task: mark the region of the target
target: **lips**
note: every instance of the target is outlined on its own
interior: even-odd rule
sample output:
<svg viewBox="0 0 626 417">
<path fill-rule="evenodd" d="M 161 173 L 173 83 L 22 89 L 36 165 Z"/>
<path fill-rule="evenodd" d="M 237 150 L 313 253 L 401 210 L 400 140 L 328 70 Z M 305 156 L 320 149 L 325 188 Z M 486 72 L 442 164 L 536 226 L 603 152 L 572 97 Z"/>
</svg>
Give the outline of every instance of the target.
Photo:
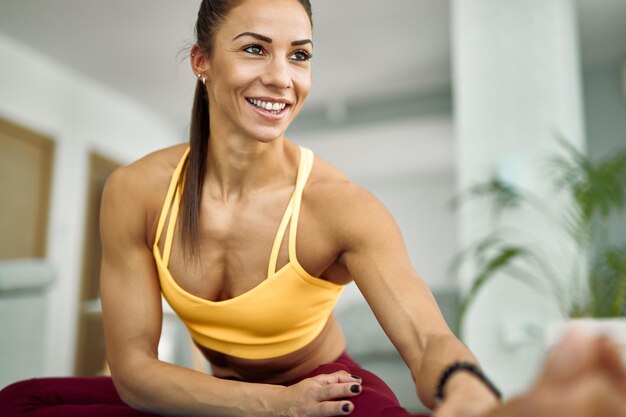
<svg viewBox="0 0 626 417">
<path fill-rule="evenodd" d="M 258 113 L 267 116 L 271 115 L 274 116 L 280 116 L 286 113 L 285 110 L 291 106 L 290 102 L 284 99 L 274 99 L 268 98 L 262 97 L 264 98 L 246 98 L 246 101 L 256 109 Z M 273 116 L 272 119 L 276 119 Z"/>
<path fill-rule="evenodd" d="M 284 109 L 285 108 L 287 104 L 283 102 L 271 101 L 265 101 L 257 99 L 247 99 L 250 103 L 256 106 L 266 110 L 269 111 L 279 111 Z"/>
</svg>

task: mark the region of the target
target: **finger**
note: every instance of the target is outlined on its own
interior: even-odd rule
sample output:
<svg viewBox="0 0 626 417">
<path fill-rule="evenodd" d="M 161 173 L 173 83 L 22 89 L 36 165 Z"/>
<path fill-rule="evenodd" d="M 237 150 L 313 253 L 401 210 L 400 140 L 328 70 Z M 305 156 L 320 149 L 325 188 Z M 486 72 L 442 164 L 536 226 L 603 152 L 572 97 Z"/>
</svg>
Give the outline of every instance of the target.
<svg viewBox="0 0 626 417">
<path fill-rule="evenodd" d="M 597 357 L 598 365 L 600 369 L 615 385 L 616 389 L 620 391 L 623 397 L 626 398 L 626 366 L 623 361 L 622 356 L 622 351 L 621 347 L 608 337 L 602 336 L 599 340 L 599 347 Z"/>
<path fill-rule="evenodd" d="M 561 381 L 575 377 L 585 372 L 593 370 L 595 366 L 596 351 L 598 347 L 593 338 L 585 333 L 576 330 L 568 333 L 555 349 L 551 355 L 545 368 L 544 379 L 555 381 Z"/>
<path fill-rule="evenodd" d="M 354 404 L 349 401 L 327 401 L 319 403 L 315 416 L 316 417 L 327 417 L 336 416 L 347 415 L 351 414 L 354 410 Z"/>
<path fill-rule="evenodd" d="M 318 401 L 324 401 L 336 399 L 353 397 L 360 394 L 362 390 L 361 385 L 353 382 L 349 383 L 340 383 L 325 385 L 319 388 L 315 394 L 314 393 L 314 398 Z"/>
<path fill-rule="evenodd" d="M 587 378 L 579 383 L 576 388 L 567 398 L 569 404 L 573 405 L 572 412 L 576 411 L 582 413 L 579 415 L 587 415 L 597 417 L 626 417 L 626 397 L 619 391 L 616 388 L 612 381 L 604 375 L 594 375 L 596 376 Z"/>
<path fill-rule="evenodd" d="M 351 374 L 345 371 L 339 371 L 329 374 L 323 374 L 317 375 L 311 378 L 323 384 L 348 383 L 361 383 L 361 378 L 355 375 L 351 375 Z"/>
<path fill-rule="evenodd" d="M 606 336 L 601 336 L 598 341 L 597 359 L 599 366 L 613 376 L 619 378 L 626 377 L 626 370 L 622 360 L 622 352 L 620 348 L 613 340 Z"/>
</svg>

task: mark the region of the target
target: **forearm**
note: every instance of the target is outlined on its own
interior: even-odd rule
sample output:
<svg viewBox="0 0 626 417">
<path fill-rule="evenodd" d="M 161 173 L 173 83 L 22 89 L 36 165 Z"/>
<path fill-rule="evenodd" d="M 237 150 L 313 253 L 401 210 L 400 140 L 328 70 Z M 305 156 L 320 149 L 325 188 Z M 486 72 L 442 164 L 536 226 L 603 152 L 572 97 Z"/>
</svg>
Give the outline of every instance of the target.
<svg viewBox="0 0 626 417">
<path fill-rule="evenodd" d="M 130 366 L 124 367 L 124 371 L 113 373 L 115 385 L 123 400 L 132 407 L 143 411 L 170 416 L 217 416 L 221 417 L 240 416 L 275 416 L 275 403 L 284 387 L 264 384 L 256 384 L 224 380 L 189 369 L 152 359 L 147 359 Z"/>
</svg>

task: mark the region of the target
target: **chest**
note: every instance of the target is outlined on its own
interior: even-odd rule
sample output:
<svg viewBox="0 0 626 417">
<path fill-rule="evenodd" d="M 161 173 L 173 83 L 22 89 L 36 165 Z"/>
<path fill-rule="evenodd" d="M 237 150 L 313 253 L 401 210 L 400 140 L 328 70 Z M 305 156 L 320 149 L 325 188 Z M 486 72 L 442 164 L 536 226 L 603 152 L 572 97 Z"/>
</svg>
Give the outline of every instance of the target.
<svg viewBox="0 0 626 417">
<path fill-rule="evenodd" d="M 290 190 L 286 189 L 267 195 L 260 195 L 232 204 L 208 200 L 203 202 L 199 220 L 198 256 L 190 259 L 184 254 L 181 234 L 175 232 L 169 266 L 170 273 L 179 286 L 196 296 L 215 301 L 233 298 L 254 288 L 266 279 L 272 248 L 277 244 L 277 271 L 289 262 L 289 235 L 293 222 L 289 223 L 283 236 L 278 235 L 279 226 L 290 199 Z M 320 276 L 330 269 L 338 256 L 337 252 L 315 220 L 314 213 L 308 213 L 303 204 L 300 213 L 295 241 L 298 262 L 312 275 Z"/>
</svg>

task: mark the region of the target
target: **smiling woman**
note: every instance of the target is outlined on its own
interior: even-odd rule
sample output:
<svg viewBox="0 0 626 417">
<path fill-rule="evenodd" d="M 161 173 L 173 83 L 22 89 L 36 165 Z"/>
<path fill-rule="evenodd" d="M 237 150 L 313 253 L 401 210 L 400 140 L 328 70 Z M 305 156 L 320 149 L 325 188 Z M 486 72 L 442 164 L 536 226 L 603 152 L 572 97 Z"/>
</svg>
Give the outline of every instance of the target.
<svg viewBox="0 0 626 417">
<path fill-rule="evenodd" d="M 310 4 L 305 0 L 203 0 L 196 25 L 197 43 L 191 48 L 190 65 L 197 78 L 189 143 L 160 150 L 114 172 L 106 183 L 101 210 L 102 261 L 101 289 L 107 356 L 113 378 L 66 378 L 27 380 L 13 385 L 0 392 L 2 416 L 223 416 L 375 416 L 408 417 L 389 388 L 377 376 L 361 368 L 345 353 L 346 341 L 332 310 L 345 284 L 354 280 L 413 375 L 418 397 L 441 416 L 505 416 L 518 411 L 517 402 L 499 409 L 499 392 L 485 376 L 471 352 L 450 332 L 428 288 L 411 267 L 397 224 L 381 203 L 307 148 L 297 146 L 285 137 L 285 131 L 300 111 L 311 87 L 312 28 Z M 211 365 L 211 376 L 158 360 L 157 350 L 162 320 L 162 294 L 186 325 L 193 339 Z M 576 342 L 590 356 L 578 365 L 587 375 L 602 376 L 608 371 L 621 384 L 626 377 L 615 372 L 614 347 L 604 341 Z M 564 384 L 574 393 L 581 387 L 556 372 L 547 373 L 539 395 Z M 560 410 L 551 403 L 541 403 L 541 395 L 530 396 L 522 404 L 533 413 Z M 603 384 L 591 388 L 606 394 Z M 609 408 L 602 416 L 617 415 Z"/>
</svg>

